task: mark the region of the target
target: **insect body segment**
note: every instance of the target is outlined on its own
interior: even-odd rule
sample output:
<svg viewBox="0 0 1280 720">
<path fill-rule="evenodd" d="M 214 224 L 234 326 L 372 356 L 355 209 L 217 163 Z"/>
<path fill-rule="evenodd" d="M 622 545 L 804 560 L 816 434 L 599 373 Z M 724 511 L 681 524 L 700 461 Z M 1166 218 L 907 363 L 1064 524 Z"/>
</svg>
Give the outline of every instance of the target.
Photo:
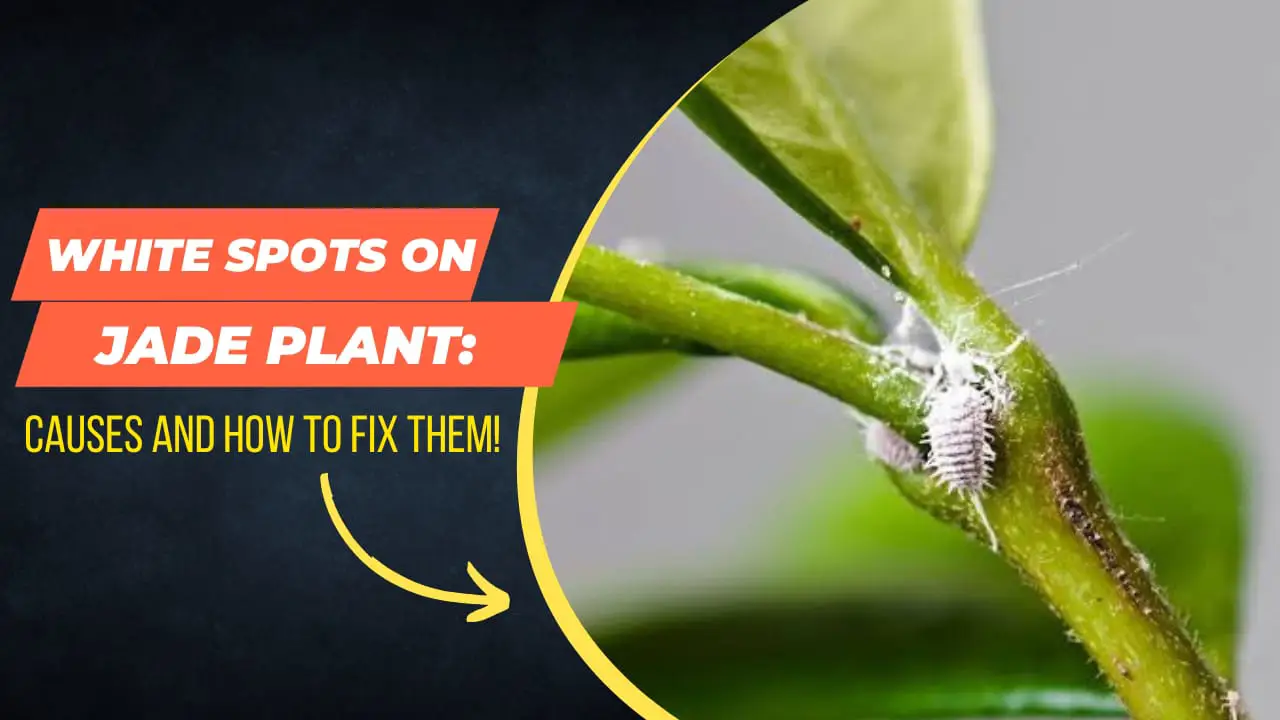
<svg viewBox="0 0 1280 720">
<path fill-rule="evenodd" d="M 991 419 L 994 400 L 978 386 L 967 382 L 943 383 L 927 397 L 928 407 L 926 417 L 926 439 L 931 449 L 925 465 L 936 481 L 949 492 L 961 494 L 969 499 L 987 532 L 993 552 L 998 550 L 998 540 L 986 514 L 981 495 L 989 486 L 996 455 L 992 444 L 994 440 Z"/>
<path fill-rule="evenodd" d="M 879 421 L 872 421 L 866 424 L 864 434 L 866 450 L 869 456 L 895 470 L 910 473 L 918 472 L 924 465 L 920 450 L 913 444 Z"/>
<path fill-rule="evenodd" d="M 990 355 L 965 351 L 959 344 L 948 341 L 934 331 L 939 350 L 935 353 L 915 345 L 896 347 L 891 350 L 909 370 L 928 376 L 921 399 L 925 407 L 926 440 L 929 446 L 929 453 L 923 465 L 940 485 L 950 492 L 962 494 L 969 499 L 986 529 L 993 549 L 998 549 L 998 542 L 981 501 L 984 491 L 990 486 L 996 455 L 994 447 L 994 421 L 1012 403 L 1013 393 L 998 368 L 998 360 L 1012 353 L 1026 337 L 1020 337 L 1000 354 Z M 904 311 L 904 324 L 895 335 L 905 337 L 910 335 L 911 327 L 922 320 L 909 305 Z"/>
<path fill-rule="evenodd" d="M 973 384 L 943 385 L 929 396 L 926 420 L 926 439 L 930 447 L 930 453 L 925 465 L 948 491 L 978 493 L 988 488 L 995 456 L 990 418 L 992 401 Z"/>
</svg>

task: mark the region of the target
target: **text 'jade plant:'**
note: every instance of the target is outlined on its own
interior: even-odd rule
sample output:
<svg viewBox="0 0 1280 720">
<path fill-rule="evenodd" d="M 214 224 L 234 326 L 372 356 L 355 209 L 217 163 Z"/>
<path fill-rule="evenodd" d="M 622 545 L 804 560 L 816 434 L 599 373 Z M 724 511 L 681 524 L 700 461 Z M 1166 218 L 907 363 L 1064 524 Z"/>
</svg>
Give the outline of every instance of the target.
<svg viewBox="0 0 1280 720">
<path fill-rule="evenodd" d="M 798 214 L 882 278 L 940 339 L 942 360 L 887 327 L 873 309 L 842 288 L 794 271 L 729 265 L 647 263 L 595 246 L 584 247 L 566 294 L 580 303 L 561 371 L 571 384 L 574 362 L 621 356 L 677 355 L 737 356 L 817 389 L 855 410 L 873 428 L 887 428 L 930 464 L 880 463 L 902 496 L 940 521 L 960 527 L 1013 568 L 1065 625 L 1043 644 L 1079 642 L 1115 692 L 1089 691 L 1089 673 L 1068 669 L 1055 676 L 1055 651 L 1036 651 L 1041 640 L 1011 615 L 1003 630 L 1020 638 L 941 636 L 937 664 L 967 649 L 975 658 L 1023 643 L 1025 682 L 996 687 L 958 671 L 934 684 L 902 685 L 899 697 L 861 704 L 855 698 L 830 714 L 841 717 L 1016 715 L 1115 716 L 1122 709 L 1138 720 L 1244 719 L 1245 715 L 1233 686 L 1234 614 L 1198 638 L 1155 580 L 1152 562 L 1129 541 L 1099 486 L 1076 405 L 1045 356 L 965 268 L 965 254 L 975 236 L 990 173 L 992 122 L 976 0 L 811 0 L 743 45 L 690 92 L 679 107 L 694 124 Z M 733 707 L 688 693 L 689 716 L 717 707 L 724 717 L 818 716 L 762 694 L 747 707 Z M 662 653 L 662 642 L 617 641 L 617 653 L 604 637 L 602 644 L 627 672 L 626 658 Z M 662 632 L 715 642 L 714 631 L 695 623 Z M 622 369 L 631 384 L 667 368 L 649 362 Z M 809 674 L 840 673 L 840 663 L 815 661 Z M 967 486 L 955 493 L 937 478 L 949 472 Z M 1036 671 L 1059 678 L 1058 685 L 1036 685 Z M 539 444 L 559 428 L 539 421 Z M 841 610 L 826 620 L 837 635 Z M 923 661 L 912 671 L 928 677 L 931 665 Z M 894 665 L 886 656 L 871 673 Z"/>
</svg>

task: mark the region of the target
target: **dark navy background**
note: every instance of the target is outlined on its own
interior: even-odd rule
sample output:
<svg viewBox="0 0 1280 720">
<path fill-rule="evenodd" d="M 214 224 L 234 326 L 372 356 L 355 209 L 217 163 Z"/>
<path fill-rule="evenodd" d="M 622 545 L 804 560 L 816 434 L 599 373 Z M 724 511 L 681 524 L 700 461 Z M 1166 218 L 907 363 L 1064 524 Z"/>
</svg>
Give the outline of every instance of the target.
<svg viewBox="0 0 1280 720">
<path fill-rule="evenodd" d="M 554 625 L 530 569 L 517 514 L 515 454 L 520 391 L 12 391 L 36 305 L 5 303 L 0 358 L 4 391 L 0 478 L 0 716 L 75 716 L 106 711 L 166 717 L 229 716 L 626 717 L 630 713 L 588 670 Z M 37 14 L 8 5 L 0 25 L 0 267 L 11 289 L 38 208 L 48 206 L 482 206 L 502 209 L 475 296 L 484 300 L 545 300 L 591 208 L 628 154 L 660 114 L 716 61 L 795 3 L 706 0 L 603 2 L 420 2 L 400 13 L 349 3 L 172 6 L 160 11 L 110 13 L 103 5 Z M 500 413 L 503 451 L 496 455 L 30 456 L 23 448 L 23 419 L 31 413 Z M 351 556 L 327 518 L 317 481 L 328 470 L 346 520 L 369 551 L 416 581 L 469 592 L 468 560 L 512 596 L 511 611 L 478 625 L 462 621 L 470 607 L 423 600 L 383 582 Z"/>
</svg>

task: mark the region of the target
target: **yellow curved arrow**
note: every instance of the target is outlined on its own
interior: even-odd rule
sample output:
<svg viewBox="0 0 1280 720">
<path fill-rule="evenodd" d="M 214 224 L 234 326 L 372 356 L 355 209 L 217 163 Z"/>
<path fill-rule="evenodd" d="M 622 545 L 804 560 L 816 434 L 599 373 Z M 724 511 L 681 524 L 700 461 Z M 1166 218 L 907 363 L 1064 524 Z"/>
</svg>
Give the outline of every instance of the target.
<svg viewBox="0 0 1280 720">
<path fill-rule="evenodd" d="M 429 587 L 411 580 L 390 569 L 363 549 L 354 538 L 342 519 L 335 504 L 327 472 L 319 477 L 323 494 L 331 520 L 348 547 L 364 565 L 388 582 L 404 590 L 433 600 L 482 606 L 465 617 L 467 622 L 480 622 L 506 611 L 510 603 L 509 595 L 485 579 L 471 563 L 467 563 L 467 572 L 480 590 L 482 594 L 473 594 L 445 591 Z"/>
</svg>

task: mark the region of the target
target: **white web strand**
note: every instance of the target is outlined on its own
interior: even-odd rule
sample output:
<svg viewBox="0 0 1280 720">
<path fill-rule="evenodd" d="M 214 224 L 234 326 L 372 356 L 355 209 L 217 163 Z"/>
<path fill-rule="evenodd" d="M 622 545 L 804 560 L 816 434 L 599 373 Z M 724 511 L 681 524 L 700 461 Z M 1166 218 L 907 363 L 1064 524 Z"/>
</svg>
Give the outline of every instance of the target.
<svg viewBox="0 0 1280 720">
<path fill-rule="evenodd" d="M 989 297 L 993 298 L 1043 283 L 1079 271 L 1099 258 L 1121 243 L 1127 240 L 1133 235 L 1133 231 L 1126 231 L 1101 246 L 1083 257 L 1065 266 L 1029 279 L 1018 282 L 989 293 Z M 1015 302 L 1015 306 L 1044 294 L 1043 292 Z"/>
<path fill-rule="evenodd" d="M 990 522 L 986 514 L 980 493 L 976 492 L 968 493 L 974 509 L 987 533 L 992 551 L 999 553 L 999 543 L 993 527 Z"/>
</svg>

